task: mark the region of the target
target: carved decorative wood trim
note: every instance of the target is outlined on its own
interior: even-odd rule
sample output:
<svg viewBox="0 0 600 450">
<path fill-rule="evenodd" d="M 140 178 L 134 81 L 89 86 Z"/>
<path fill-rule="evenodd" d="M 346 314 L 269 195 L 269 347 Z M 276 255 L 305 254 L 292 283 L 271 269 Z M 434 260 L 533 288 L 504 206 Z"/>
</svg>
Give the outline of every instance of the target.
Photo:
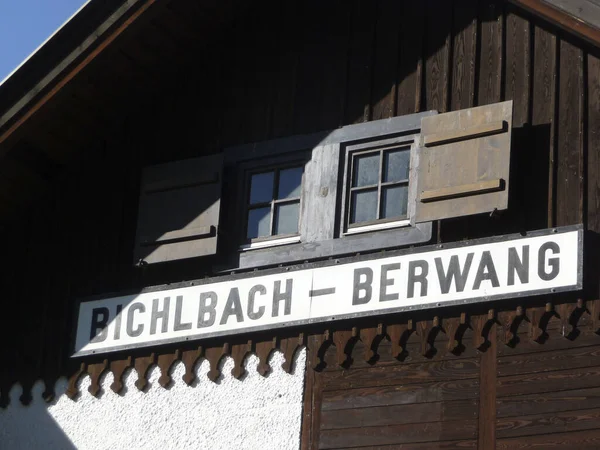
<svg viewBox="0 0 600 450">
<path fill-rule="evenodd" d="M 285 361 L 282 366 L 284 370 L 288 373 L 292 373 L 295 355 L 301 347 L 306 346 L 306 337 L 304 333 L 299 333 L 298 337 L 289 338 L 282 340 L 281 345 L 281 350 L 284 354 Z"/>
<path fill-rule="evenodd" d="M 344 367 L 349 366 L 351 362 L 351 356 L 354 345 L 358 337 L 358 332 L 356 327 L 354 327 L 350 330 L 333 331 L 333 342 L 336 348 L 337 364 Z"/>
<path fill-rule="evenodd" d="M 207 376 L 210 380 L 214 382 L 218 379 L 221 374 L 220 367 L 220 362 L 223 357 L 230 354 L 230 343 L 225 343 L 220 347 L 216 347 L 208 348 L 205 352 L 205 356 L 208 361 L 210 365 L 210 369 Z"/>
<path fill-rule="evenodd" d="M 100 380 L 103 375 L 107 370 L 109 366 L 107 358 L 100 363 L 88 365 L 87 371 L 91 378 L 91 383 L 88 390 L 93 396 L 98 396 L 101 391 Z"/>
<path fill-rule="evenodd" d="M 261 341 L 255 344 L 255 352 L 259 360 L 257 370 L 262 376 L 266 376 L 271 370 L 271 368 L 268 361 L 272 351 L 277 348 L 277 338 L 273 338 L 265 341 Z"/>
<path fill-rule="evenodd" d="M 197 377 L 196 375 L 195 368 L 196 364 L 203 354 L 203 349 L 201 346 L 197 348 L 198 349 L 185 351 L 183 352 L 182 361 L 185 367 L 185 373 L 182 378 L 185 383 L 189 386 L 193 384 Z"/>
<path fill-rule="evenodd" d="M 392 357 L 398 359 L 405 351 L 405 346 L 407 341 L 411 334 L 415 331 L 412 320 L 408 320 L 407 324 L 397 324 L 391 325 L 387 327 L 387 334 L 391 342 L 392 346 Z"/>
<path fill-rule="evenodd" d="M 307 365 L 316 370 L 325 369 L 328 361 L 348 369 L 357 363 L 378 364 L 381 342 L 389 341 L 385 356 L 402 361 L 408 358 L 430 358 L 443 351 L 444 358 L 462 354 L 466 350 L 485 351 L 490 340 L 489 334 L 496 324 L 498 340 L 501 345 L 514 348 L 527 339 L 542 345 L 549 339 L 565 339 L 576 340 L 582 333 L 588 336 L 598 335 L 600 326 L 600 300 L 583 301 L 582 299 L 566 301 L 526 307 L 520 304 L 510 309 L 491 309 L 475 314 L 467 312 L 455 312 L 447 317 L 435 314 L 415 320 L 390 316 L 390 322 L 381 321 L 369 326 L 348 326 L 346 322 L 321 332 L 304 333 L 283 337 L 274 336 L 234 343 L 222 342 L 206 347 L 201 346 L 133 358 L 120 356 L 91 364 L 82 361 L 70 374 L 66 394 L 73 399 L 79 395 L 79 382 L 84 375 L 89 374 L 91 379 L 89 391 L 92 395 L 100 395 L 102 378 L 108 370 L 113 373 L 114 380 L 110 387 L 115 393 L 122 393 L 124 386 L 123 377 L 128 368 L 134 368 L 138 375 L 135 386 L 144 391 L 148 384 L 149 369 L 156 363 L 161 370 L 160 385 L 167 388 L 172 381 L 169 371 L 177 361 L 182 361 L 185 367 L 184 382 L 193 386 L 196 381 L 196 367 L 200 358 L 206 358 L 210 365 L 208 380 L 215 381 L 221 376 L 220 365 L 224 357 L 231 356 L 234 362 L 232 375 L 239 379 L 246 371 L 245 361 L 250 353 L 255 353 L 259 360 L 257 371 L 264 376 L 270 372 L 269 359 L 272 352 L 279 349 L 284 355 L 283 369 L 288 373 L 292 371 L 295 354 L 306 345 L 308 352 Z M 53 399 L 53 387 L 47 384 L 43 398 Z M 2 386 L 2 398 L 8 398 L 8 389 Z M 360 340 L 362 348 L 359 354 L 356 348 Z M 27 402 L 27 392 L 20 401 Z M 26 392 L 31 389 L 22 381 Z"/>
<path fill-rule="evenodd" d="M 162 354 L 158 356 L 158 365 L 161 371 L 161 375 L 158 381 L 162 387 L 166 387 L 170 385 L 172 380 L 170 373 L 171 368 L 175 362 L 181 359 L 180 351 L 176 350 L 173 354 Z"/>
<path fill-rule="evenodd" d="M 135 359 L 135 369 L 138 375 L 138 379 L 136 380 L 135 385 L 141 392 L 147 387 L 148 383 L 147 377 L 150 368 L 152 364 L 154 364 L 156 360 L 155 353 L 151 353 L 151 355 L 146 357 L 139 357 Z"/>
<path fill-rule="evenodd" d="M 231 352 L 231 356 L 234 361 L 234 367 L 232 370 L 232 374 L 236 379 L 240 379 L 244 375 L 245 371 L 244 362 L 247 355 L 251 353 L 253 348 L 252 342 L 250 339 L 247 343 L 243 344 L 234 344 Z"/>
<path fill-rule="evenodd" d="M 384 326 L 381 322 L 377 327 L 369 328 L 362 328 L 360 331 L 360 339 L 364 344 L 364 348 L 365 348 L 363 357 L 365 362 L 375 362 L 378 355 L 377 350 L 380 343 L 385 337 Z"/>
<path fill-rule="evenodd" d="M 79 367 L 79 369 L 72 374 L 69 378 L 68 386 L 66 391 L 66 395 L 71 399 L 75 399 L 79 394 L 78 384 L 80 379 L 83 375 L 87 373 L 86 369 L 86 365 L 83 361 Z"/>
<path fill-rule="evenodd" d="M 111 389 L 117 394 L 121 393 L 124 387 L 123 381 L 123 377 L 124 373 L 127 369 L 132 367 L 132 358 L 128 357 L 127 359 L 123 360 L 115 360 L 110 363 L 110 370 L 114 376 L 114 380 L 111 385 Z"/>
</svg>

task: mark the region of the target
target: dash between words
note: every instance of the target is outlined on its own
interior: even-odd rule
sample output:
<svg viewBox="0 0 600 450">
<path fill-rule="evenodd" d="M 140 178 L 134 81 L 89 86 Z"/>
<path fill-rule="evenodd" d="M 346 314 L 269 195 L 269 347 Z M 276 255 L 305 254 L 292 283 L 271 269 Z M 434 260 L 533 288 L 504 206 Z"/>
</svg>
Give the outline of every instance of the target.
<svg viewBox="0 0 600 450">
<path fill-rule="evenodd" d="M 92 307 L 90 316 L 88 342 L 96 345 L 108 340 L 115 344 L 124 339 L 129 340 L 145 336 L 188 334 L 193 330 L 214 331 L 225 328 L 243 329 L 267 323 L 308 319 L 329 315 L 335 302 L 343 304 L 337 313 L 350 313 L 358 308 L 387 309 L 398 306 L 410 299 L 424 299 L 431 296 L 441 300 L 449 294 L 472 293 L 469 297 L 486 296 L 497 288 L 524 287 L 531 283 L 541 283 L 554 281 L 561 271 L 561 247 L 559 242 L 549 240 L 531 247 L 524 238 L 522 245 L 513 245 L 491 250 L 481 250 L 471 247 L 382 259 L 312 270 L 317 271 L 337 270 L 337 276 L 327 277 L 336 285 L 326 290 L 332 295 L 318 298 L 310 283 L 298 275 L 305 271 L 255 278 L 198 286 L 193 294 L 169 291 L 147 294 L 146 301 L 116 302 L 111 305 Z M 323 302 L 322 314 L 318 302 Z"/>
</svg>

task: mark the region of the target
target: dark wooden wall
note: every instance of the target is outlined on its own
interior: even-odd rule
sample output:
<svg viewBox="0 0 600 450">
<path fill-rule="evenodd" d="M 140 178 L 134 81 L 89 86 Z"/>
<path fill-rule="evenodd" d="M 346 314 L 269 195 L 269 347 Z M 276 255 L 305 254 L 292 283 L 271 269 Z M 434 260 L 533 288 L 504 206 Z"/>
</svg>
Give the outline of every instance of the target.
<svg viewBox="0 0 600 450">
<path fill-rule="evenodd" d="M 26 387 L 23 401 L 28 401 L 28 388 L 37 378 L 47 380 L 49 399 L 57 376 L 90 373 L 96 381 L 108 369 L 118 374 L 131 365 L 143 373 L 155 362 L 166 370 L 179 358 L 191 368 L 199 356 L 211 359 L 215 378 L 219 359 L 228 353 L 235 357 L 237 371 L 249 350 L 266 357 L 271 348 L 280 347 L 292 355 L 298 345 L 308 344 L 314 354 L 338 335 L 338 347 L 345 337 L 358 346 L 382 340 L 383 349 L 400 345 L 395 325 L 408 323 L 409 317 L 392 318 L 378 330 L 376 324 L 354 330 L 300 330 L 305 333 L 260 336 L 248 343 L 248 339 L 212 342 L 198 349 L 189 345 L 86 361 L 80 366 L 68 359 L 76 298 L 198 278 L 211 273 L 212 268 L 201 261 L 142 271 L 131 266 L 140 170 L 144 165 L 217 152 L 226 146 L 315 131 L 432 109 L 447 111 L 512 99 L 514 106 L 510 209 L 498 218 L 480 217 L 451 220 L 436 224 L 436 241 L 442 242 L 579 223 L 586 225 L 586 291 L 578 298 L 571 296 L 521 300 L 522 311 L 513 301 L 492 305 L 494 310 L 441 311 L 435 328 L 433 314 L 415 320 L 414 325 L 438 329 L 432 342 L 454 342 L 447 324 L 464 319 L 464 332 L 477 343 L 457 352 L 427 350 L 429 332 L 404 353 L 391 353 L 373 366 L 365 362 L 346 370 L 325 351 L 326 369 L 308 373 L 303 446 L 326 448 L 357 446 L 376 448 L 435 448 L 423 438 L 451 442 L 437 448 L 476 447 L 490 449 L 496 436 L 499 448 L 525 448 L 559 443 L 556 448 L 597 448 L 600 437 L 597 399 L 600 386 L 597 328 L 598 271 L 600 261 L 596 236 L 600 228 L 600 51 L 501 0 L 405 1 L 335 0 L 318 2 L 275 2 L 256 8 L 213 34 L 201 54 L 173 48 L 180 64 L 173 66 L 171 81 L 142 99 L 116 130 L 91 136 L 89 146 L 68 150 L 73 156 L 48 188 L 47 195 L 25 213 L 27 219 L 3 233 L 2 308 L 0 336 L 0 403 L 6 404 L 9 387 L 18 380 Z M 520 346 L 509 336 L 513 322 L 522 330 Z M 135 66 L 143 61 L 143 51 L 128 50 Z M 103 71 L 99 63 L 88 70 Z M 129 84 L 137 79 L 126 73 Z"/>
<path fill-rule="evenodd" d="M 486 312 L 484 304 L 464 311 L 446 310 L 435 316 L 414 314 L 412 319 L 387 317 L 379 324 L 358 324 L 354 328 L 340 326 L 309 338 L 310 366 L 317 369 L 307 371 L 307 389 L 305 393 L 303 448 L 335 449 L 348 448 L 385 449 L 389 448 L 416 449 L 530 449 L 534 448 L 579 449 L 597 449 L 600 444 L 600 414 L 598 395 L 600 387 L 600 340 L 598 333 L 600 301 L 577 302 L 564 299 L 544 304 L 547 299 L 528 299 L 512 310 L 506 303 Z"/>
</svg>

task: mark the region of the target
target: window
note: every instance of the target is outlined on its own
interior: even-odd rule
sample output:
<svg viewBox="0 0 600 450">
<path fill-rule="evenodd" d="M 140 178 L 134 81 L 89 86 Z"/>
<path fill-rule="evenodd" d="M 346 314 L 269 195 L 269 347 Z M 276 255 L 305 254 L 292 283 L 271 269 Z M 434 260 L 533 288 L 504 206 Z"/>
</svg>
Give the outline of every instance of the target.
<svg viewBox="0 0 600 450">
<path fill-rule="evenodd" d="M 249 269 L 402 247 L 427 242 L 432 238 L 432 221 L 507 208 L 512 103 L 505 102 L 438 115 L 433 111 L 346 126 L 332 130 L 231 147 L 224 151 L 225 204 L 220 220 L 219 253 L 229 255 L 224 268 Z"/>
<path fill-rule="evenodd" d="M 298 236 L 299 228 L 301 187 L 303 172 L 303 166 L 274 168 L 272 170 L 250 173 L 247 187 L 248 191 L 248 199 L 246 207 L 246 238 L 251 243 L 264 242 L 269 239 L 281 238 Z"/>
<path fill-rule="evenodd" d="M 348 232 L 354 230 L 381 222 L 393 226 L 399 225 L 403 219 L 407 219 L 408 203 L 408 193 L 410 158 L 410 146 L 404 146 L 362 151 L 351 153 L 350 174 L 348 225 Z"/>
</svg>

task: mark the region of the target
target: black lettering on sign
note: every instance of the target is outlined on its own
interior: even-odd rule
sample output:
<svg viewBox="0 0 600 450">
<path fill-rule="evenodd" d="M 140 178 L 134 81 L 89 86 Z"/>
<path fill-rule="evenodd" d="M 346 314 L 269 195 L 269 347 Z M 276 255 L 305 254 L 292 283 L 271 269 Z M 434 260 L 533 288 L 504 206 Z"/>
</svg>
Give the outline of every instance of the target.
<svg viewBox="0 0 600 450">
<path fill-rule="evenodd" d="M 479 289 L 482 281 L 487 280 L 491 281 L 493 287 L 499 287 L 499 282 L 493 261 L 491 256 L 490 251 L 483 251 L 479 266 L 476 275 L 473 287 L 474 291 L 475 290 Z"/>
<path fill-rule="evenodd" d="M 144 328 L 144 324 L 139 324 L 135 330 L 133 325 L 135 312 L 139 311 L 141 313 L 145 313 L 145 307 L 142 303 L 136 302 L 131 305 L 128 310 L 127 316 L 126 333 L 131 337 L 136 337 L 142 334 Z"/>
<path fill-rule="evenodd" d="M 212 326 L 215 322 L 216 316 L 217 294 L 212 291 L 207 292 L 200 293 L 200 300 L 197 325 L 197 328 L 203 328 Z M 209 302 L 207 305 L 207 300 Z M 205 316 L 208 314 L 208 317 Z"/>
<path fill-rule="evenodd" d="M 272 317 L 276 317 L 279 316 L 279 305 L 281 301 L 285 301 L 284 311 L 284 315 L 288 315 L 291 314 L 291 305 L 293 285 L 293 279 L 286 279 L 286 290 L 283 292 L 281 292 L 281 281 L 274 281 L 274 289 L 272 307 Z"/>
<path fill-rule="evenodd" d="M 265 310 L 265 306 L 260 306 L 256 312 L 254 308 L 255 297 L 258 292 L 262 295 L 266 295 L 266 290 L 265 286 L 261 285 L 254 285 L 250 290 L 248 296 L 248 308 L 247 313 L 248 317 L 252 320 L 256 320 L 261 318 L 264 314 Z"/>
<path fill-rule="evenodd" d="M 427 296 L 428 286 L 428 282 L 427 278 L 428 274 L 428 262 L 424 260 L 409 261 L 407 296 L 409 298 L 414 298 L 415 283 L 420 283 L 421 288 L 420 297 Z M 416 273 L 416 269 L 419 269 L 419 274 Z"/>
<path fill-rule="evenodd" d="M 222 317 L 220 322 L 220 326 L 226 324 L 228 320 L 231 315 L 235 315 L 238 323 L 243 321 L 243 314 L 239 294 L 238 288 L 231 288 L 227 301 L 225 305 Z"/>
<path fill-rule="evenodd" d="M 90 339 L 92 343 L 96 343 L 103 342 L 107 337 L 107 326 L 109 318 L 109 310 L 105 306 L 100 308 L 94 308 L 92 311 L 92 316 L 90 334 Z M 101 330 L 98 332 L 99 328 Z"/>
<path fill-rule="evenodd" d="M 436 257 L 435 261 L 441 292 L 441 293 L 445 294 L 449 293 L 453 279 L 456 287 L 456 292 L 463 292 L 465 287 L 472 262 L 474 253 L 468 253 L 464 265 L 461 271 L 458 255 L 452 255 L 446 273 L 444 270 L 442 260 L 440 257 Z"/>
<path fill-rule="evenodd" d="M 121 313 L 123 308 L 123 305 L 119 304 L 116 308 L 115 325 L 114 336 L 114 340 L 118 340 L 120 339 L 120 335 L 122 319 Z"/>
<path fill-rule="evenodd" d="M 396 300 L 400 297 L 397 293 L 387 294 L 387 286 L 394 286 L 394 279 L 387 277 L 389 271 L 398 270 L 402 267 L 400 263 L 396 263 L 392 264 L 381 265 L 380 285 L 380 302 Z"/>
<path fill-rule="evenodd" d="M 153 299 L 153 302 L 151 314 L 150 335 L 156 334 L 157 323 L 158 319 L 161 319 L 161 333 L 164 333 L 168 331 L 169 310 L 170 304 L 170 297 L 165 297 L 164 300 L 163 307 L 160 311 L 158 308 L 159 298 Z"/>
<path fill-rule="evenodd" d="M 529 283 L 529 245 L 524 245 L 522 248 L 522 254 L 520 258 L 515 247 L 510 247 L 508 250 L 508 272 L 507 285 L 511 286 L 515 284 L 515 272 L 518 276 L 521 284 Z"/>
<path fill-rule="evenodd" d="M 559 257 L 550 258 L 546 259 L 546 255 L 549 250 L 553 254 L 560 254 L 560 248 L 558 244 L 554 242 L 546 242 L 540 246 L 538 254 L 538 275 L 542 280 L 547 281 L 553 280 L 558 275 L 560 268 L 560 261 Z M 551 270 L 546 271 L 547 266 L 549 266 Z"/>
<path fill-rule="evenodd" d="M 365 304 L 370 302 L 372 295 L 372 291 L 373 273 L 372 269 L 366 267 L 364 268 L 358 268 L 354 270 L 353 292 L 353 296 L 352 305 L 356 305 Z M 364 295 L 361 296 L 361 292 L 364 291 Z M 360 280 L 364 277 L 364 281 Z"/>
<path fill-rule="evenodd" d="M 182 318 L 183 296 L 180 295 L 176 297 L 175 319 L 174 324 L 174 331 L 188 330 L 192 328 L 192 322 L 181 323 Z"/>
</svg>

